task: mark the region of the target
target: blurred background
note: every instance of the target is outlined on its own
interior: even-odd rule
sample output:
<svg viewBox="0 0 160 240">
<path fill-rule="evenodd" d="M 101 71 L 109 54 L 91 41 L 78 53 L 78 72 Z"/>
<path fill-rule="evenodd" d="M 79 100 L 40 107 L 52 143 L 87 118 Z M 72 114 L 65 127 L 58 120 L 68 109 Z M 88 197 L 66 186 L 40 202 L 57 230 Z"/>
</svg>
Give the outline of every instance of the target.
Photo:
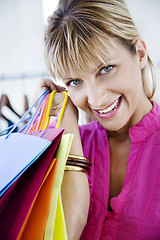
<svg viewBox="0 0 160 240">
<path fill-rule="evenodd" d="M 8 124 L 7 119 L 11 120 L 11 122 L 16 122 L 22 114 L 26 111 L 27 107 L 31 105 L 35 89 L 41 78 L 48 77 L 49 73 L 46 67 L 44 59 L 43 40 L 43 35 L 48 16 L 53 12 L 57 4 L 58 0 L 0 0 L 0 99 L 3 96 L 7 103 L 0 111 L 0 130 L 5 128 Z M 160 79 L 159 75 L 160 69 L 160 26 L 159 28 L 160 20 L 160 0 L 126 0 L 126 2 L 133 18 L 143 38 L 146 42 L 149 54 L 155 65 L 157 70 L 158 82 L 158 86 Z M 160 95 L 158 90 L 156 95 Z"/>
</svg>

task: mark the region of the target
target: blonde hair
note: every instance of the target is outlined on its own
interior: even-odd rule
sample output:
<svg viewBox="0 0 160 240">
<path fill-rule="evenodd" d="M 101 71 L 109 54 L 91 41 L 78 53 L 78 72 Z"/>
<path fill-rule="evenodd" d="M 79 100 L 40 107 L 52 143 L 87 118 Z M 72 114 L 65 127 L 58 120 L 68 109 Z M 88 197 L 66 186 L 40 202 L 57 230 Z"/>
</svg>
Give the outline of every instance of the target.
<svg viewBox="0 0 160 240">
<path fill-rule="evenodd" d="M 94 64 L 90 59 L 97 59 L 103 62 L 101 55 L 96 48 L 95 42 L 99 41 L 104 49 L 104 51 L 107 51 L 106 46 L 103 41 L 103 38 L 107 39 L 110 44 L 113 45 L 113 38 L 118 40 L 134 54 L 135 52 L 135 43 L 140 37 L 139 33 L 123 0 L 99 0 L 101 1 L 93 0 L 60 0 L 56 10 L 54 12 L 48 19 L 48 24 L 46 28 L 45 35 L 46 63 L 47 62 L 50 72 L 54 79 L 61 79 L 65 72 L 70 70 L 69 69 L 71 65 L 80 71 L 85 71 Z M 155 90 L 155 80 L 154 67 L 151 60 L 148 55 L 148 65 L 150 69 L 152 77 L 152 87 L 151 89 L 147 75 L 147 65 L 142 71 L 142 79 L 145 93 L 149 99 L 153 97 Z"/>
</svg>

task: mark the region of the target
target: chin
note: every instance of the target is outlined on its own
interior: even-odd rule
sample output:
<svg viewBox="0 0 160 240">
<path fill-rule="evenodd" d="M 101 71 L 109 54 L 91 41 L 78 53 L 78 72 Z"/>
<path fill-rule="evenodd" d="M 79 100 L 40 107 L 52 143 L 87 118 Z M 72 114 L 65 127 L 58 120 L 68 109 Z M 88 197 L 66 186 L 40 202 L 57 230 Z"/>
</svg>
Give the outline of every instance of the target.
<svg viewBox="0 0 160 240">
<path fill-rule="evenodd" d="M 123 129 L 125 129 L 125 125 L 127 129 L 127 125 L 129 124 L 125 123 L 121 123 L 120 125 L 120 121 L 119 123 L 117 119 L 118 124 L 114 123 L 115 124 L 111 124 L 113 123 L 109 124 L 108 123 L 106 124 L 99 121 L 100 125 L 104 127 L 106 130 L 111 131 L 115 131 L 113 132 L 118 131 L 119 131 Z"/>
</svg>

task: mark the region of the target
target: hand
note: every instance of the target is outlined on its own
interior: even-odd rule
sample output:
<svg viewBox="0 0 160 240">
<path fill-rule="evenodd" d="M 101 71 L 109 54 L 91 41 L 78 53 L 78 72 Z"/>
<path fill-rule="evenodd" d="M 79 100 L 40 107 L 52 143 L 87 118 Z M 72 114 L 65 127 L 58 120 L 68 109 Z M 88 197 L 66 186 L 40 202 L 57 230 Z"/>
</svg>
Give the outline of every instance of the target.
<svg viewBox="0 0 160 240">
<path fill-rule="evenodd" d="M 51 91 L 56 90 L 56 94 L 55 94 L 52 106 L 50 112 L 50 116 L 57 116 L 58 118 L 64 99 L 64 94 L 60 93 L 67 90 L 64 87 L 57 85 L 49 78 L 44 78 L 46 79 L 42 79 L 36 90 L 34 99 L 35 98 L 36 99 L 45 91 L 49 89 Z M 69 98 L 67 104 L 65 112 L 69 110 L 70 113 L 75 120 L 75 117 L 77 122 L 78 120 L 78 111 L 77 109 Z"/>
<path fill-rule="evenodd" d="M 56 90 L 58 92 L 66 91 L 66 89 L 64 87 L 57 85 L 49 78 L 44 78 L 46 79 L 42 79 L 40 83 L 39 89 L 41 93 L 42 93 L 47 90 L 49 89 L 51 91 Z"/>
</svg>

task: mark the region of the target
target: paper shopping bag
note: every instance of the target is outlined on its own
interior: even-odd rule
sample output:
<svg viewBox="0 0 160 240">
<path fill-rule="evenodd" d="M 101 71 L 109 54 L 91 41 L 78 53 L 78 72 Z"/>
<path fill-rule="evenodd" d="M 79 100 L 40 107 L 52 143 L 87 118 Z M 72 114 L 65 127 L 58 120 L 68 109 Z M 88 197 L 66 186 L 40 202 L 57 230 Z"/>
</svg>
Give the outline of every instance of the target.
<svg viewBox="0 0 160 240">
<path fill-rule="evenodd" d="M 0 225 L 1 227 L 0 232 L 0 236 L 4 239 L 16 239 L 18 235 L 32 204 L 38 191 L 46 173 L 52 159 L 55 151 L 61 138 L 62 130 L 58 129 L 61 133 L 44 153 L 38 158 L 36 162 L 29 167 L 21 176 L 17 182 L 16 186 L 9 196 L 6 202 L 2 207 L 0 214 Z M 41 132 L 41 135 L 45 131 L 50 131 L 54 136 L 54 129 L 48 129 Z M 55 130 L 57 134 L 57 129 L 55 129 Z"/>
<path fill-rule="evenodd" d="M 17 240 L 21 239 L 22 240 L 29 240 L 27 239 L 34 240 L 39 240 L 43 239 L 44 232 L 48 215 L 51 197 L 51 193 L 53 188 L 56 171 L 57 164 L 57 160 L 55 159 L 56 158 L 52 159 L 51 163 L 44 178 L 42 183 L 31 206 L 29 211 L 17 238 Z"/>
<path fill-rule="evenodd" d="M 32 135 L 48 140 L 51 142 L 53 142 L 54 140 L 53 153 L 55 152 L 58 145 L 60 141 L 63 131 L 63 129 L 55 129 L 57 128 L 54 129 L 40 130 L 33 132 Z M 0 213 L 3 206 L 4 207 L 6 202 L 8 201 L 9 197 L 14 190 L 14 189 L 16 185 L 19 180 L 19 177 L 11 186 L 3 195 L 0 199 Z M 2 174 L 1 176 L 3 176 Z"/>
<path fill-rule="evenodd" d="M 18 133 L 12 133 L 6 140 L 6 136 L 4 136 L 0 137 L 0 174 L 1 178 L 0 185 L 0 198 L 4 193 L 13 183 L 38 157 L 50 146 L 51 142 L 45 139 L 34 136 L 27 135 Z"/>
<path fill-rule="evenodd" d="M 59 146 L 55 155 L 54 155 L 56 158 L 58 162 L 57 171 L 56 173 L 54 185 L 51 198 L 51 203 L 47 222 L 45 231 L 44 240 L 52 240 L 52 239 L 56 240 L 63 239 L 61 240 L 65 240 L 67 239 L 67 235 L 66 228 L 61 200 L 60 193 L 61 195 L 61 186 L 63 178 L 65 165 L 66 163 L 69 152 L 70 149 L 73 136 L 70 134 L 65 134 L 67 135 L 63 135 Z"/>
<path fill-rule="evenodd" d="M 17 240 L 20 239 L 42 239 L 42 232 L 43 234 L 42 230 L 40 235 L 39 231 L 37 231 L 37 227 L 39 224 L 39 222 L 37 216 L 37 211 L 32 211 L 32 213 L 29 219 L 28 220 L 27 224 L 25 227 L 25 229 L 22 234 L 21 234 L 23 227 L 17 239 Z M 56 213 L 55 219 L 55 223 L 61 224 L 60 232 L 56 227 L 55 234 L 56 238 L 54 239 L 66 239 L 67 233 L 66 235 L 66 230 L 63 212 L 61 201 L 59 201 L 59 197 L 57 201 L 57 206 L 55 207 Z M 64 175 L 62 174 L 64 173 L 63 161 L 61 160 L 65 160 L 66 161 L 68 154 L 71 142 L 71 135 L 69 136 L 68 134 L 68 140 L 61 140 L 60 146 L 59 145 L 58 150 L 60 147 L 61 154 L 60 153 L 61 161 L 61 165 L 59 161 L 59 159 L 57 162 L 59 166 L 59 171 L 60 169 L 59 175 Z M 57 171 L 56 174 L 55 178 L 57 179 Z M 55 186 L 53 183 L 53 188 L 54 190 Z M 60 176 L 58 177 L 60 181 Z M 44 228 L 42 226 L 41 230 Z M 32 219 L 31 221 L 31 217 L 32 215 Z M 57 156 L 57 155 L 58 154 L 54 155 Z M 65 148 L 64 146 L 65 144 Z"/>
<path fill-rule="evenodd" d="M 44 229 L 48 214 L 47 209 L 50 210 L 50 200 L 52 196 L 52 192 L 50 188 L 50 194 L 47 187 L 45 187 L 46 185 L 51 186 L 52 182 L 54 190 L 54 177 L 56 181 L 55 164 L 52 159 L 53 157 L 53 153 L 57 148 L 57 144 L 55 148 L 55 139 L 54 144 L 52 143 L 48 146 L 47 150 L 40 153 L 41 155 L 37 156 L 36 161 L 34 160 L 28 164 L 24 170 L 17 175 L 12 181 L 9 188 L 3 195 L 0 202 L 0 237 L 5 240 L 25 238 L 33 239 L 30 237 L 32 236 L 34 240 L 37 235 L 40 240 L 44 233 Z M 41 129 L 37 129 L 38 124 L 36 120 L 41 121 L 38 114 L 34 114 L 29 123 L 23 128 L 25 129 L 21 132 L 32 135 L 28 137 L 45 138 L 46 135 L 47 141 L 51 141 L 50 136 L 48 129 L 41 133 Z M 41 229 L 37 227 L 36 220 L 40 212 L 35 209 L 41 209 L 41 200 L 44 192 L 46 192 L 46 198 L 42 200 L 46 202 L 46 210 L 41 216 Z M 49 121 L 49 110 L 47 109 L 46 114 L 40 114 L 40 116 L 44 116 L 43 123 L 39 125 L 44 129 L 47 128 Z M 65 97 L 65 104 L 63 104 L 62 110 L 58 122 L 57 127 L 59 126 L 63 113 L 66 102 L 67 97 Z M 37 234 L 33 236 L 33 230 L 35 230 Z M 49 104 L 51 108 L 51 102 L 49 97 Z M 11 138 L 13 134 L 11 134 L 7 139 Z M 35 146 L 30 144 L 31 149 Z M 63 214 L 63 209 L 60 209 L 61 213 Z M 65 230 L 65 222 L 63 222 L 64 228 Z M 55 95 L 51 93 L 52 98 Z M 28 150 L 26 154 L 27 156 L 29 151 Z M 49 180 L 50 177 L 53 180 Z M 37 109 L 41 108 L 41 104 L 40 107 Z"/>
<path fill-rule="evenodd" d="M 61 198 L 61 194 L 59 193 L 57 202 L 57 206 L 55 220 L 54 227 L 53 238 L 51 239 L 60 239 L 65 240 L 69 239 L 67 237 L 67 233 L 66 228 L 64 215 L 63 210 L 62 202 Z"/>
<path fill-rule="evenodd" d="M 25 116 L 30 112 L 35 105 L 36 104 L 40 101 L 33 116 L 38 114 L 39 107 L 43 102 L 45 98 L 48 94 L 48 91 L 45 91 L 37 100 L 28 110 L 22 117 L 18 123 L 14 125 L 8 134 L 0 137 L 0 198 L 5 192 L 28 167 L 47 149 L 51 143 L 48 139 L 41 138 L 33 136 L 29 136 L 25 134 L 19 133 L 12 133 L 15 128 L 24 121 L 26 120 Z M 28 128 L 32 122 L 31 123 L 32 117 L 25 125 L 24 127 Z"/>
</svg>

